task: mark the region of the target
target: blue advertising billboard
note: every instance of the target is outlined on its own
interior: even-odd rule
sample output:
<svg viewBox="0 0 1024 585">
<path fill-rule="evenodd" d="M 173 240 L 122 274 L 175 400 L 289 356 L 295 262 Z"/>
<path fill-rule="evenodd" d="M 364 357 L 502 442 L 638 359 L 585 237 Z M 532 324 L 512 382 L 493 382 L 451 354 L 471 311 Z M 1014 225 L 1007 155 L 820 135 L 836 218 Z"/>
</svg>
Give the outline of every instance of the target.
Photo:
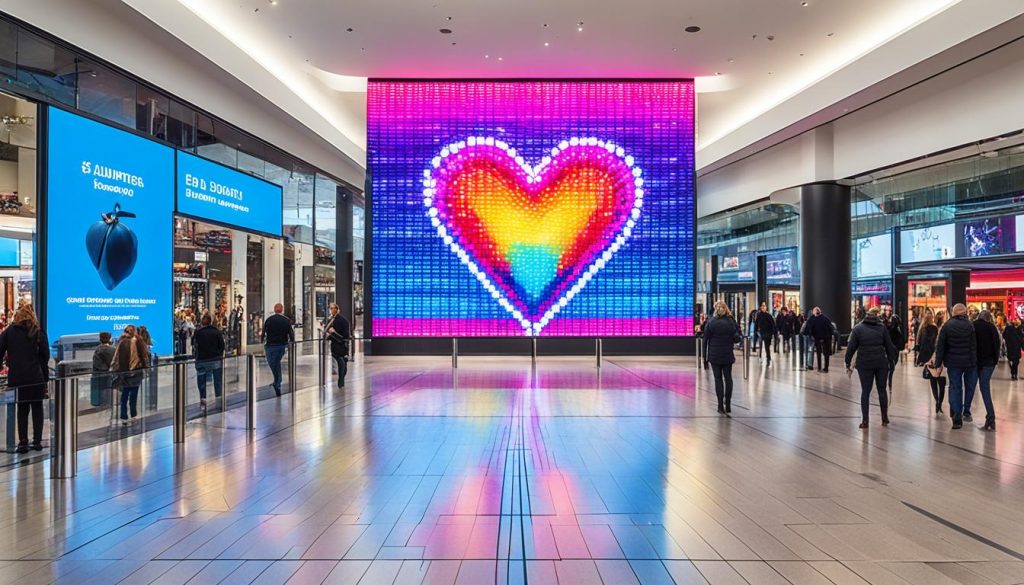
<svg viewBox="0 0 1024 585">
<path fill-rule="evenodd" d="M 282 236 L 282 187 L 187 153 L 178 152 L 177 167 L 177 208 L 180 213 L 230 226 L 277 236 Z"/>
<path fill-rule="evenodd" d="M 147 326 L 153 338 L 155 353 L 166 354 L 172 352 L 171 311 L 172 220 L 174 195 L 173 149 L 132 134 L 53 107 L 49 108 L 47 190 L 46 330 L 52 342 L 64 335 L 110 331 L 116 338 L 127 324 Z"/>
</svg>

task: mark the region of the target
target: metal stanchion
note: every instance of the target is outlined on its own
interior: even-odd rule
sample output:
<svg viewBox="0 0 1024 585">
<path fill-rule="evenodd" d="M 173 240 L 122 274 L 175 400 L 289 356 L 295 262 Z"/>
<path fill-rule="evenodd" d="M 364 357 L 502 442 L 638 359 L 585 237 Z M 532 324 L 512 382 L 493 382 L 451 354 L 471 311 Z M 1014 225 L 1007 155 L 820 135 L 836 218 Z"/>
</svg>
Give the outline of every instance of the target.
<svg viewBox="0 0 1024 585">
<path fill-rule="evenodd" d="M 248 353 L 246 363 L 246 429 L 250 431 L 255 430 L 255 415 L 256 397 L 255 392 L 257 367 L 255 354 Z"/>
<path fill-rule="evenodd" d="M 537 338 L 532 336 L 531 341 L 531 367 L 536 370 L 537 362 Z"/>
<path fill-rule="evenodd" d="M 64 378 L 56 380 L 53 384 L 54 396 L 53 443 L 51 447 L 51 477 L 57 479 L 65 479 L 75 477 L 77 470 L 77 428 L 78 424 L 77 399 L 78 380 L 73 378 L 69 379 Z"/>
<path fill-rule="evenodd" d="M 174 390 L 173 401 L 173 443 L 177 444 L 181 444 L 185 442 L 186 412 L 186 387 L 187 371 L 185 362 L 179 362 L 174 364 L 173 377 L 173 386 Z"/>
<path fill-rule="evenodd" d="M 457 370 L 458 366 L 458 339 L 453 337 L 452 340 L 452 368 Z"/>
<path fill-rule="evenodd" d="M 743 344 L 743 379 L 745 380 L 749 379 L 750 346 L 750 342 L 749 338 L 745 337 Z"/>
<path fill-rule="evenodd" d="M 327 370 L 328 366 L 327 357 L 327 338 L 321 338 L 319 341 L 318 370 L 318 384 L 321 389 L 326 386 L 327 378 Z"/>
<path fill-rule="evenodd" d="M 292 419 L 294 423 L 296 411 L 297 383 L 296 367 L 297 357 L 297 345 L 294 341 L 289 344 L 288 353 L 289 357 L 287 374 L 288 378 L 288 385 L 291 395 L 291 400 L 290 400 Z"/>
<path fill-rule="evenodd" d="M 221 377 L 222 382 L 221 403 L 221 412 L 226 414 L 228 410 L 227 389 L 223 387 L 224 381 L 225 371 L 227 367 L 227 362 L 226 358 L 222 357 L 221 360 L 221 366 L 220 371 L 216 374 Z"/>
<path fill-rule="evenodd" d="M 595 343 L 596 347 L 596 352 L 595 350 L 596 358 L 596 368 L 601 370 L 602 364 L 603 352 L 602 341 L 604 341 L 600 338 L 597 338 Z"/>
<path fill-rule="evenodd" d="M 699 370 L 704 368 L 704 345 L 702 337 L 695 337 L 696 342 L 697 368 Z"/>
</svg>

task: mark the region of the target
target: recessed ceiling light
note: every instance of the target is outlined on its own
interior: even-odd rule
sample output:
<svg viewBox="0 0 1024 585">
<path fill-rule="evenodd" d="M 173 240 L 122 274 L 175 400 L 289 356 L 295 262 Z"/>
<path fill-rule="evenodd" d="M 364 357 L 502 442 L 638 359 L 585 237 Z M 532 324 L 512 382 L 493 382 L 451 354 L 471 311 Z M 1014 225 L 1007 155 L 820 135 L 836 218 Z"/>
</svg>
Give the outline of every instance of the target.
<svg viewBox="0 0 1024 585">
<path fill-rule="evenodd" d="M 702 30 L 700 26 L 692 25 L 687 27 L 684 30 L 689 33 L 696 33 L 701 31 Z"/>
<path fill-rule="evenodd" d="M 774 41 L 775 37 L 774 35 L 769 35 L 765 38 L 769 41 Z"/>
<path fill-rule="evenodd" d="M 275 6 L 278 4 L 278 0 L 270 0 L 270 5 Z"/>
<path fill-rule="evenodd" d="M 487 54 L 486 56 L 485 54 L 485 59 L 489 59 L 489 54 Z"/>
<path fill-rule="evenodd" d="M 346 29 L 346 32 L 350 33 L 353 32 L 354 29 L 350 27 Z"/>
<path fill-rule="evenodd" d="M 722 73 L 720 72 L 716 72 L 715 75 L 718 76 L 722 75 Z"/>
<path fill-rule="evenodd" d="M 826 34 L 827 37 L 831 37 L 835 34 L 832 32 Z"/>
<path fill-rule="evenodd" d="M 504 60 L 502 59 L 504 58 L 499 56 L 498 59 L 500 61 Z"/>
<path fill-rule="evenodd" d="M 804 53 L 800 53 L 799 56 L 802 57 L 806 55 Z"/>
<path fill-rule="evenodd" d="M 450 29 L 446 28 L 442 28 L 438 31 L 442 34 L 452 34 L 453 31 Z"/>
<path fill-rule="evenodd" d="M 543 28 L 547 28 L 550 26 L 546 23 L 544 23 L 543 26 Z"/>
<path fill-rule="evenodd" d="M 734 63 L 735 59 L 733 58 L 729 58 L 728 61 L 730 63 Z"/>
<path fill-rule="evenodd" d="M 545 43 L 544 41 L 544 46 L 547 47 L 551 46 L 550 45 L 550 43 L 546 41 Z"/>
<path fill-rule="evenodd" d="M 448 21 L 452 21 L 453 17 L 449 16 L 447 16 L 446 19 Z"/>
<path fill-rule="evenodd" d="M 807 7 L 809 4 L 809 2 L 808 2 L 804 1 L 806 2 L 801 2 L 801 6 L 803 7 Z"/>
</svg>

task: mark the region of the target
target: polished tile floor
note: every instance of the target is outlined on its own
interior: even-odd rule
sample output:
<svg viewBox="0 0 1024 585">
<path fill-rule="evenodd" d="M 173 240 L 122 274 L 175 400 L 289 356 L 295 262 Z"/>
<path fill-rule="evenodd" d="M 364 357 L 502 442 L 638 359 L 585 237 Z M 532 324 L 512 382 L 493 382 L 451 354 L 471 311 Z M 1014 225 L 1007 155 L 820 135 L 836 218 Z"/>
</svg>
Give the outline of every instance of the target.
<svg viewBox="0 0 1024 585">
<path fill-rule="evenodd" d="M 900 368 L 890 427 L 859 431 L 859 393 L 844 373 L 799 372 L 780 358 L 769 369 L 753 362 L 749 381 L 743 383 L 738 365 L 733 418 L 718 416 L 709 374 L 695 369 L 693 360 L 611 358 L 599 375 L 588 360 L 542 357 L 536 372 L 522 359 L 463 358 L 456 376 L 445 358 L 375 358 L 355 364 L 348 388 L 299 391 L 293 420 L 290 396 L 259 403 L 257 432 L 249 441 L 241 409 L 190 422 L 184 450 L 175 453 L 167 427 L 80 452 L 78 478 L 53 482 L 44 463 L 0 470 L 0 584 L 91 583 L 175 583 L 490 584 L 835 583 L 1024 584 L 1024 382 L 1010 383 L 1004 366 L 996 375 L 999 432 L 989 435 L 972 426 L 956 431 L 932 413 L 929 390 L 915 368 Z"/>
</svg>

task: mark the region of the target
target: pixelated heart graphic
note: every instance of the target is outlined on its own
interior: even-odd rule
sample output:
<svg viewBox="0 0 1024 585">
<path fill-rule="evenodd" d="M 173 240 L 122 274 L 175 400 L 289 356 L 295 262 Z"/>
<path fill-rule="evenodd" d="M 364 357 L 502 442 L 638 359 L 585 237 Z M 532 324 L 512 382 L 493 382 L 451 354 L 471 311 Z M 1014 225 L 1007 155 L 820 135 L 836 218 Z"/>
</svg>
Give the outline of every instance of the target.
<svg viewBox="0 0 1024 585">
<path fill-rule="evenodd" d="M 510 145 L 490 137 L 471 137 L 443 148 L 424 173 L 424 201 L 430 221 L 444 242 L 488 292 L 522 326 L 526 335 L 537 335 L 621 249 L 635 228 L 643 202 L 643 180 L 634 160 L 620 146 L 595 138 L 575 138 L 559 143 L 532 168 Z"/>
</svg>

